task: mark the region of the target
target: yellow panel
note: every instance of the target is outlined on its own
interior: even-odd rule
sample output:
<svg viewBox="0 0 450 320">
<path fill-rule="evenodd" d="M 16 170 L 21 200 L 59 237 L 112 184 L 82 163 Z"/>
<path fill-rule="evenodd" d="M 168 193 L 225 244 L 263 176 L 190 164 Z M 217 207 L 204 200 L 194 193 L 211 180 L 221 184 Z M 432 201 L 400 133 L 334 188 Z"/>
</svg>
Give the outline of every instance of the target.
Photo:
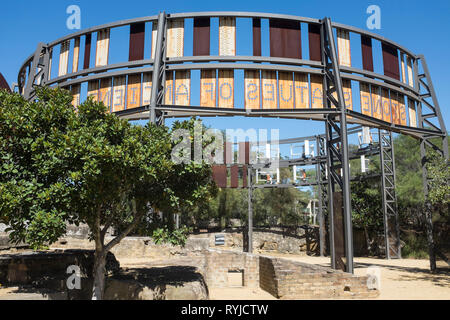
<svg viewBox="0 0 450 320">
<path fill-rule="evenodd" d="M 289 72 L 279 72 L 279 82 L 278 80 L 279 88 L 279 93 L 280 109 L 294 109 L 294 94 L 293 89 L 294 85 L 293 78 L 293 73 Z"/>
<path fill-rule="evenodd" d="M 383 115 L 383 121 L 390 122 L 391 122 L 391 109 L 389 95 L 389 91 L 386 89 L 382 89 L 382 97 Z"/>
<path fill-rule="evenodd" d="M 165 93 L 165 104 L 169 105 L 173 105 L 174 103 L 174 89 L 173 72 L 167 72 L 166 74 Z"/>
<path fill-rule="evenodd" d="M 409 120 L 409 126 L 413 127 L 417 127 L 417 123 L 416 110 L 415 101 L 410 98 L 408 98 L 408 102 Z"/>
<path fill-rule="evenodd" d="M 405 104 L 405 98 L 403 95 L 399 94 L 398 97 L 398 106 L 399 120 L 399 124 L 406 126 L 407 124 L 407 119 Z"/>
<path fill-rule="evenodd" d="M 372 110 L 371 97 L 370 88 L 368 84 L 364 83 L 360 83 L 360 93 L 361 109 L 361 113 L 368 116 L 372 116 Z"/>
<path fill-rule="evenodd" d="M 201 80 L 200 87 L 201 85 L 200 100 L 200 106 L 211 107 L 216 107 L 216 70 L 201 70 Z"/>
<path fill-rule="evenodd" d="M 182 57 L 184 53 L 184 19 L 179 19 L 175 20 L 168 20 L 167 39 L 167 57 Z"/>
<path fill-rule="evenodd" d="M 176 71 L 175 76 L 175 92 L 174 90 L 175 98 L 175 105 L 179 105 L 188 106 L 190 105 L 190 71 Z"/>
<path fill-rule="evenodd" d="M 310 78 L 311 82 L 311 104 L 312 108 L 323 108 L 323 77 L 319 75 L 315 75 L 311 74 Z"/>
<path fill-rule="evenodd" d="M 152 23 L 152 39 L 151 56 L 153 60 L 155 56 L 156 45 L 157 35 L 157 23 L 156 21 Z"/>
<path fill-rule="evenodd" d="M 275 71 L 268 71 L 262 70 L 262 105 L 263 109 L 277 109 L 277 79 Z"/>
<path fill-rule="evenodd" d="M 260 98 L 261 94 L 260 83 L 260 70 L 247 70 L 244 72 L 245 82 L 245 109 L 260 109 Z"/>
<path fill-rule="evenodd" d="M 405 60 L 404 62 L 405 57 L 404 53 L 402 53 L 400 54 L 401 68 L 402 78 L 402 82 L 406 84 L 407 82 L 407 78 L 405 66 Z"/>
<path fill-rule="evenodd" d="M 351 58 L 350 41 L 349 32 L 341 29 L 337 29 L 337 40 L 338 48 L 339 64 L 344 66 L 351 67 Z"/>
<path fill-rule="evenodd" d="M 111 89 L 112 82 L 112 78 L 106 78 L 100 80 L 99 100 L 101 102 L 110 109 L 111 103 L 111 97 L 112 87 Z"/>
<path fill-rule="evenodd" d="M 218 75 L 218 106 L 221 108 L 234 108 L 234 70 L 219 70 Z"/>
<path fill-rule="evenodd" d="M 383 113 L 382 100 L 381 96 L 380 87 L 374 86 L 371 87 L 372 91 L 371 95 L 372 97 L 372 101 L 373 117 L 378 119 L 383 120 Z"/>
<path fill-rule="evenodd" d="M 113 101 L 113 112 L 115 112 L 120 111 L 125 109 L 126 86 L 126 76 L 120 76 L 114 78 L 114 82 Z"/>
<path fill-rule="evenodd" d="M 93 97 L 94 102 L 95 101 L 98 101 L 98 97 L 99 85 L 98 80 L 88 81 L 88 92 L 87 97 Z"/>
<path fill-rule="evenodd" d="M 342 80 L 343 86 L 344 101 L 345 103 L 346 109 L 351 110 L 353 110 L 353 100 L 352 95 L 351 80 L 344 80 L 346 79 Z"/>
<path fill-rule="evenodd" d="M 306 74 L 295 73 L 294 75 L 295 85 L 295 108 L 304 109 L 309 109 L 310 105 L 309 92 L 309 86 L 308 75 Z"/>
<path fill-rule="evenodd" d="M 109 49 L 110 33 L 110 29 L 104 29 L 97 32 L 96 54 L 96 67 L 102 66 L 106 66 L 108 63 Z"/>
<path fill-rule="evenodd" d="M 73 97 L 72 104 L 76 109 L 80 104 L 80 98 L 81 86 L 80 84 L 76 84 L 71 86 L 71 93 Z"/>
<path fill-rule="evenodd" d="M 60 44 L 62 45 L 61 46 L 59 60 L 59 69 L 58 76 L 63 76 L 67 74 L 68 72 L 69 50 L 70 52 L 70 40 L 68 40 Z"/>
<path fill-rule="evenodd" d="M 143 91 L 142 95 L 143 105 L 150 105 L 152 86 L 152 73 L 144 73 L 143 76 L 143 80 L 142 89 Z"/>
<path fill-rule="evenodd" d="M 136 74 L 138 75 L 129 75 L 128 77 L 127 94 L 127 109 L 130 109 L 135 108 L 140 106 L 141 92 L 141 74 Z"/>
<path fill-rule="evenodd" d="M 224 56 L 236 56 L 236 19 L 233 17 L 219 17 L 219 55 Z"/>
<path fill-rule="evenodd" d="M 399 114 L 398 103 L 398 94 L 395 92 L 391 91 L 390 94 L 391 103 L 392 117 L 392 123 L 396 124 L 400 124 Z"/>
<path fill-rule="evenodd" d="M 79 65 L 80 49 L 80 39 L 79 37 L 75 39 L 74 48 L 74 52 L 72 68 L 72 73 L 78 72 Z"/>
<path fill-rule="evenodd" d="M 413 76 L 412 61 L 410 57 L 407 57 L 407 64 L 408 82 L 409 86 L 413 87 L 414 85 Z"/>
</svg>

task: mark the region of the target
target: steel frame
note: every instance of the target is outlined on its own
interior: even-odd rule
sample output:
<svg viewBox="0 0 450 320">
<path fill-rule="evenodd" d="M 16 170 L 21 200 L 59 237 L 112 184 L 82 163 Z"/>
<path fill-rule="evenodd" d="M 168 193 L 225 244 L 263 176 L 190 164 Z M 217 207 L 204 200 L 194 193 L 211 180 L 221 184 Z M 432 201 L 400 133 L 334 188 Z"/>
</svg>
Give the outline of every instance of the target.
<svg viewBox="0 0 450 320">
<path fill-rule="evenodd" d="M 430 268 L 433 272 L 436 270 L 436 250 L 433 233 L 432 207 L 428 197 L 430 189 L 429 179 L 426 166 L 428 161 L 426 152 L 430 149 L 435 151 L 440 155 L 447 160 L 449 159 L 448 140 L 446 127 L 441 114 L 440 108 L 426 61 L 423 55 L 420 55 L 418 59 L 415 63 L 415 84 L 420 96 L 418 112 L 418 124 L 419 128 L 423 129 L 427 126 L 445 133 L 445 135 L 440 135 L 432 134 L 422 137 L 420 145 L 422 171 L 423 187 L 425 199 L 424 217 L 429 248 Z M 438 146 L 431 140 L 440 139 L 442 143 L 442 147 Z M 422 65 L 423 73 L 418 74 L 418 67 L 419 61 Z M 438 123 L 430 122 L 434 120 Z M 429 113 L 424 114 L 425 110 Z"/>
<path fill-rule="evenodd" d="M 391 132 L 383 130 L 379 130 L 380 165 L 382 174 L 382 189 L 383 215 L 386 259 L 397 258 L 401 259 L 401 252 L 399 226 L 396 194 L 395 187 L 395 169 L 394 146 Z"/>
<path fill-rule="evenodd" d="M 317 140 L 322 144 L 321 155 L 326 157 L 326 163 L 319 162 L 320 173 L 316 182 L 323 197 L 328 199 L 328 207 L 322 200 L 319 207 L 322 219 L 324 211 L 328 213 L 331 227 L 333 224 L 333 205 L 332 196 L 337 186 L 343 191 L 347 272 L 353 272 L 353 254 L 352 241 L 348 141 L 347 116 L 351 116 L 351 121 L 362 125 L 405 134 L 420 139 L 423 171 L 424 191 L 427 197 L 429 186 L 425 165 L 427 148 L 432 148 L 448 159 L 447 133 L 425 59 L 422 55 L 416 55 L 407 49 L 392 41 L 376 34 L 357 28 L 337 23 L 332 23 L 328 17 L 321 20 L 287 15 L 246 12 L 202 12 L 171 14 L 163 12 L 158 15 L 109 23 L 80 31 L 46 44 L 40 42 L 35 52 L 27 58 L 20 69 L 18 76 L 18 90 L 27 99 L 32 100 L 35 96 L 35 87 L 42 85 L 54 85 L 69 89 L 71 85 L 104 78 L 146 72 L 153 72 L 151 97 L 149 105 L 134 109 L 117 112 L 118 116 L 128 119 L 148 119 L 153 123 L 162 125 L 165 117 L 183 117 L 195 115 L 206 116 L 226 116 L 241 115 L 253 117 L 274 117 L 296 119 L 308 119 L 325 121 L 326 132 L 325 139 Z M 317 110 L 247 110 L 208 108 L 197 106 L 169 106 L 164 104 L 164 88 L 166 71 L 190 69 L 243 69 L 274 70 L 304 72 L 324 75 L 324 108 Z M 202 17 L 226 17 L 224 16 L 247 18 L 280 19 L 292 20 L 305 23 L 320 25 L 322 38 L 322 62 L 315 61 L 269 57 L 252 57 L 244 56 L 228 57 L 206 56 L 171 58 L 166 58 L 166 41 L 167 21 L 171 19 Z M 53 47 L 69 40 L 107 28 L 114 28 L 141 22 L 158 22 L 155 58 L 144 60 L 120 63 L 86 69 L 52 79 L 49 75 L 51 54 Z M 333 28 L 338 28 L 370 37 L 389 44 L 410 56 L 414 63 L 414 86 L 373 72 L 349 67 L 339 66 L 333 32 Z M 414 100 L 418 107 L 418 127 L 414 128 L 389 123 L 346 109 L 344 103 L 342 85 L 342 79 L 360 81 L 396 91 Z M 426 217 L 429 240 L 432 244 L 431 208 L 427 204 Z M 333 228 L 330 228 L 332 261 L 334 256 L 333 247 Z M 442 149 L 431 141 L 436 138 L 441 139 L 443 143 Z M 383 174 L 383 182 L 386 186 L 389 180 L 392 176 Z M 386 190 L 383 186 L 384 204 L 388 203 Z M 423 73 L 418 73 L 419 63 L 423 69 Z M 386 157 L 382 155 L 382 168 Z M 425 114 L 426 107 L 432 111 Z M 321 247 L 321 255 L 325 248 Z M 431 122 L 437 120 L 438 124 Z M 247 61 L 253 63 L 241 63 Z M 266 62 L 272 64 L 260 64 Z"/>
</svg>

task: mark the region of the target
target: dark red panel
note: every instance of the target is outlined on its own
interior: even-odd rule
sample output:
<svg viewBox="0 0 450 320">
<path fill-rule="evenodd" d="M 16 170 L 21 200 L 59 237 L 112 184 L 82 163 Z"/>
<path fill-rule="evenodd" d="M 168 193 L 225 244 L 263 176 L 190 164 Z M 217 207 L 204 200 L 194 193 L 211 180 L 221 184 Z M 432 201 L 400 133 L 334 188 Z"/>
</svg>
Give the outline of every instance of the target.
<svg viewBox="0 0 450 320">
<path fill-rule="evenodd" d="M 85 43 L 84 62 L 84 69 L 89 69 L 90 65 L 90 56 L 91 46 L 92 34 L 87 34 L 85 38 Z"/>
<path fill-rule="evenodd" d="M 232 144 L 229 142 L 225 142 L 224 145 L 224 158 L 225 164 L 230 164 L 234 162 L 233 152 L 232 148 Z"/>
<path fill-rule="evenodd" d="M 374 72 L 373 63 L 372 42 L 372 38 L 362 35 L 361 36 L 361 41 L 362 57 L 363 69 L 369 71 Z"/>
<path fill-rule="evenodd" d="M 238 165 L 234 165 L 232 166 L 231 167 L 231 188 L 238 188 L 239 186 L 239 167 Z"/>
<path fill-rule="evenodd" d="M 322 61 L 321 42 L 320 25 L 313 24 L 309 24 L 308 26 L 309 42 L 309 59 L 315 61 Z"/>
<path fill-rule="evenodd" d="M 129 61 L 144 60 L 145 36 L 145 23 L 136 23 L 130 25 L 130 30 L 129 53 Z"/>
<path fill-rule="evenodd" d="M 257 18 L 253 18 L 253 56 L 261 56 L 261 19 Z"/>
<path fill-rule="evenodd" d="M 247 166 L 243 166 L 242 171 L 243 187 L 243 188 L 247 188 L 248 183 L 247 178 L 247 172 L 248 168 Z"/>
<path fill-rule="evenodd" d="M 397 48 L 394 47 L 388 44 L 383 42 L 382 45 L 383 58 L 384 72 L 385 75 L 395 79 L 400 80 L 400 78 L 398 52 Z"/>
<path fill-rule="evenodd" d="M 302 59 L 301 38 L 300 23 L 296 21 L 285 20 L 271 19 L 269 23 L 270 25 L 270 55 L 273 57 L 282 57 L 287 58 Z"/>
<path fill-rule="evenodd" d="M 239 145 L 239 163 L 242 164 L 249 164 L 250 152 L 249 142 L 240 142 Z"/>
<path fill-rule="evenodd" d="M 227 169 L 226 165 L 216 165 L 212 166 L 212 176 L 214 181 L 220 189 L 221 188 L 226 188 L 227 186 Z"/>
<path fill-rule="evenodd" d="M 0 74 L 0 89 L 5 89 L 9 92 L 11 92 L 11 90 L 7 82 L 1 73 Z"/>
<path fill-rule="evenodd" d="M 195 56 L 210 55 L 210 18 L 194 18 L 193 46 L 193 55 Z"/>
</svg>

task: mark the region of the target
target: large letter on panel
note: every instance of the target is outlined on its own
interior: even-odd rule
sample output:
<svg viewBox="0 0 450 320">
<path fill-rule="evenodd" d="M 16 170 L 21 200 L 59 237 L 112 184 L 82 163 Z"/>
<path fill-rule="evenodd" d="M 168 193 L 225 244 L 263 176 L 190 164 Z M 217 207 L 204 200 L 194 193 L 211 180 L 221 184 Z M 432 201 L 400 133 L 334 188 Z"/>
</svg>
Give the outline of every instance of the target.
<svg viewBox="0 0 450 320">
<path fill-rule="evenodd" d="M 245 70 L 245 109 L 260 109 L 260 70 Z"/>
<path fill-rule="evenodd" d="M 200 106 L 211 107 L 216 107 L 216 70 L 201 70 L 201 80 L 200 87 L 201 85 L 200 102 Z"/>
<path fill-rule="evenodd" d="M 219 70 L 218 83 L 218 106 L 222 108 L 234 108 L 234 70 Z"/>
<path fill-rule="evenodd" d="M 309 87 L 308 74 L 304 74 L 296 73 L 294 74 L 295 86 L 295 108 L 302 109 L 309 109 L 310 104 L 309 93 Z"/>
<path fill-rule="evenodd" d="M 268 71 L 262 70 L 262 103 L 263 109 L 277 109 L 277 79 L 275 71 Z"/>
</svg>

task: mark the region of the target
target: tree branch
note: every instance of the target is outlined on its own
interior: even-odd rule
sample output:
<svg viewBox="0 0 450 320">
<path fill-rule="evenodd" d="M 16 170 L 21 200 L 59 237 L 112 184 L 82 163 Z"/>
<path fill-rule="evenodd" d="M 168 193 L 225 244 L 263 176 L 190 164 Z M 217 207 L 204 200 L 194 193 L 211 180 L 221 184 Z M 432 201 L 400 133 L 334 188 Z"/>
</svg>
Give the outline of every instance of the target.
<svg viewBox="0 0 450 320">
<path fill-rule="evenodd" d="M 136 208 L 136 201 L 132 199 L 132 208 L 134 215 L 134 219 L 126 229 L 120 234 L 115 238 L 108 243 L 105 247 L 105 251 L 109 251 L 116 245 L 124 238 L 137 226 L 141 219 L 143 215 L 143 212 L 142 212 L 138 214 Z"/>
</svg>

